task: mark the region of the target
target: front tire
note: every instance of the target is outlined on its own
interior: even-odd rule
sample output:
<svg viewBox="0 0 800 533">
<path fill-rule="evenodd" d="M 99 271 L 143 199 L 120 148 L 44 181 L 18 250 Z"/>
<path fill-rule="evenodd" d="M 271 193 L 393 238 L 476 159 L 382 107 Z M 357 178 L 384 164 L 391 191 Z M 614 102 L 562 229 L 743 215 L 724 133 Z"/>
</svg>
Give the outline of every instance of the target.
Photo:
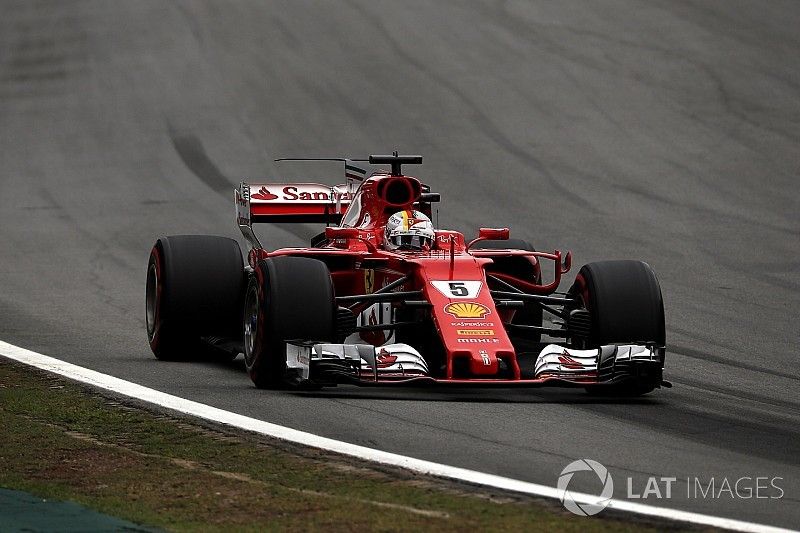
<svg viewBox="0 0 800 533">
<path fill-rule="evenodd" d="M 582 267 L 569 291 L 570 295 L 579 302 L 578 307 L 588 311 L 591 323 L 585 343 L 587 348 L 596 348 L 609 344 L 654 344 L 660 347 L 665 346 L 665 326 L 663 300 L 659 282 L 652 268 L 646 263 L 639 261 L 619 260 L 590 263 Z M 651 379 L 630 381 L 622 384 L 591 389 L 591 393 L 631 396 L 646 394 L 660 385 L 660 370 L 659 375 Z"/>
<path fill-rule="evenodd" d="M 286 340 L 296 340 L 328 342 L 334 339 L 336 310 L 334 288 L 328 268 L 322 261 L 303 257 L 278 256 L 259 261 L 249 281 L 245 296 L 243 325 L 245 361 L 249 376 L 257 388 L 279 388 L 283 386 L 286 372 Z"/>
</svg>

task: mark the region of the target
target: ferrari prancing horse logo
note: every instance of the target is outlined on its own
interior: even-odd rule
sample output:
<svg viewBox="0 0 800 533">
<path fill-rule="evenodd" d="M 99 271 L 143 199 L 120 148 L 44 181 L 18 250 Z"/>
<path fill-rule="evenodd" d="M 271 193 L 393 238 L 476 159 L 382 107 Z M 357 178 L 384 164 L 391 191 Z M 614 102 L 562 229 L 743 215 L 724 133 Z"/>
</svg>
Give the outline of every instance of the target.
<svg viewBox="0 0 800 533">
<path fill-rule="evenodd" d="M 375 273 L 374 269 L 364 269 L 364 278 L 365 294 L 372 294 L 374 290 L 375 280 Z"/>
</svg>

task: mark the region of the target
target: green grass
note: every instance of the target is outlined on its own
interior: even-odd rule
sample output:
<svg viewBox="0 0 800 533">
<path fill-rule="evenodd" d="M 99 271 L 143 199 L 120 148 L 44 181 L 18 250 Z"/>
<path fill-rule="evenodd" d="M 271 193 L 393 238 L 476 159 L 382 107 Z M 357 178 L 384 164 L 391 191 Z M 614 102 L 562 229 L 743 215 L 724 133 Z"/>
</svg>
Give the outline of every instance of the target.
<svg viewBox="0 0 800 533">
<path fill-rule="evenodd" d="M 68 500 L 137 523 L 177 531 L 191 530 L 414 531 L 422 529 L 432 531 L 494 530 L 499 531 L 626 531 L 662 528 L 666 525 L 605 518 L 583 518 L 570 515 L 553 502 L 495 493 L 392 469 L 366 466 L 349 459 L 256 436 L 202 425 L 199 421 L 160 414 L 101 395 L 80 385 L 0 358 L 0 487 L 27 491 L 46 498 Z"/>
</svg>

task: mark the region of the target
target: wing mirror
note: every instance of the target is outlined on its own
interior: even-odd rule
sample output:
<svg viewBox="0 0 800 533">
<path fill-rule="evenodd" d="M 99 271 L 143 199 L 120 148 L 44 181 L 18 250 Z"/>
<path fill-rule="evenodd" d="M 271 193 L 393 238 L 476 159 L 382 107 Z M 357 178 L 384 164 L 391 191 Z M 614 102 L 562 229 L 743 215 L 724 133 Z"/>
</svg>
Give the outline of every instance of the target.
<svg viewBox="0 0 800 533">
<path fill-rule="evenodd" d="M 479 228 L 478 239 L 483 240 L 509 240 L 510 232 L 509 228 Z"/>
<path fill-rule="evenodd" d="M 477 242 L 485 240 L 509 240 L 510 231 L 509 228 L 479 228 L 478 237 L 467 244 L 466 249 L 468 250 Z"/>
<path fill-rule="evenodd" d="M 359 231 L 357 228 L 343 227 L 325 227 L 325 236 L 328 240 L 347 239 L 353 239 L 359 237 Z"/>
</svg>

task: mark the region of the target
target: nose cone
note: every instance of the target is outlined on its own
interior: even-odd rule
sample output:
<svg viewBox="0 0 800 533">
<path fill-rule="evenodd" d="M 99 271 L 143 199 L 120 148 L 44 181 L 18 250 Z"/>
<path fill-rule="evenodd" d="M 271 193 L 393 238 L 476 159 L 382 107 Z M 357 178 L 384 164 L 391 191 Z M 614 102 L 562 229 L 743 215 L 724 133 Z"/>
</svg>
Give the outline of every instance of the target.
<svg viewBox="0 0 800 533">
<path fill-rule="evenodd" d="M 505 331 L 486 283 L 482 261 L 465 254 L 456 256 L 451 271 L 449 257 L 444 261 L 432 262 L 421 269 L 420 273 L 425 282 L 424 290 L 433 307 L 432 312 L 446 353 L 447 377 L 453 378 L 454 363 L 460 368 L 465 368 L 471 376 L 485 378 L 495 377 L 500 369 L 498 358 L 507 360 L 517 375 L 514 349 Z"/>
<path fill-rule="evenodd" d="M 499 363 L 496 353 L 487 349 L 478 349 L 477 352 L 469 352 L 469 368 L 472 375 L 489 376 L 496 375 L 499 370 Z"/>
</svg>

